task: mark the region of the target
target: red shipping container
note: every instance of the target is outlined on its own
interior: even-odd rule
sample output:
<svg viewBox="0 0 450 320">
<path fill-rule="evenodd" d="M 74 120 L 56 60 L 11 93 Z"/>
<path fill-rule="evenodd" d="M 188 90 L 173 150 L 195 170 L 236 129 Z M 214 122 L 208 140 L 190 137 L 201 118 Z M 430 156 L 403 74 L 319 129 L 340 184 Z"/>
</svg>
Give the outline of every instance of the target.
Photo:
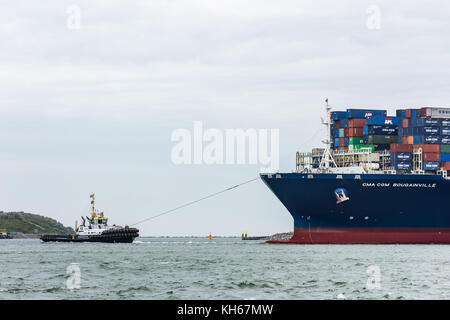
<svg viewBox="0 0 450 320">
<path fill-rule="evenodd" d="M 340 127 L 340 121 L 339 120 L 335 120 L 334 123 L 334 129 L 339 129 Z"/>
<path fill-rule="evenodd" d="M 416 144 L 413 149 L 416 150 L 417 150 L 420 148 L 422 148 L 422 152 L 425 153 L 440 153 L 440 145 L 438 144 Z"/>
<path fill-rule="evenodd" d="M 344 137 L 349 137 L 349 128 L 344 128 Z"/>
<path fill-rule="evenodd" d="M 407 138 L 409 137 L 405 136 L 404 136 L 402 141 L 403 143 L 403 144 L 407 145 L 408 143 L 408 139 Z"/>
<path fill-rule="evenodd" d="M 408 128 L 408 119 L 403 119 L 403 128 Z"/>
<path fill-rule="evenodd" d="M 363 132 L 364 131 L 363 128 L 349 128 L 348 135 L 350 137 L 362 137 L 364 135 Z"/>
<path fill-rule="evenodd" d="M 421 113 L 421 117 L 426 117 L 427 113 L 427 108 L 425 107 L 423 108 L 421 108 L 421 112 L 419 113 Z"/>
<path fill-rule="evenodd" d="M 358 127 L 363 128 L 366 124 L 366 119 L 362 119 L 354 118 L 353 119 L 349 119 L 348 126 L 350 128 L 354 128 Z"/>
<path fill-rule="evenodd" d="M 412 145 L 408 144 L 391 144 L 390 147 L 390 151 L 394 153 L 408 153 L 412 152 Z"/>
<path fill-rule="evenodd" d="M 440 153 L 423 153 L 423 161 L 432 162 L 439 162 L 440 160 Z"/>
<path fill-rule="evenodd" d="M 406 118 L 411 118 L 412 113 L 412 109 L 406 109 Z"/>
<path fill-rule="evenodd" d="M 450 170 L 450 162 L 441 162 L 440 164 L 441 168 L 443 168 L 445 170 Z"/>
<path fill-rule="evenodd" d="M 344 138 L 339 138 L 339 145 L 340 147 L 344 147 Z"/>
</svg>

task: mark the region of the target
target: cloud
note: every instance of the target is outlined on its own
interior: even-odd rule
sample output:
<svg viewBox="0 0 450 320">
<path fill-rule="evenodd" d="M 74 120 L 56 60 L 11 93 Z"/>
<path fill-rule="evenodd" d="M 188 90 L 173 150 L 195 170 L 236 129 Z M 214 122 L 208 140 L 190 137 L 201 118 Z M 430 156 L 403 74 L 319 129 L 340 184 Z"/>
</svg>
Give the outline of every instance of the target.
<svg viewBox="0 0 450 320">
<path fill-rule="evenodd" d="M 129 218 L 141 219 L 141 210 L 166 209 L 169 204 L 194 198 L 205 190 L 218 189 L 256 172 L 257 168 L 189 167 L 174 167 L 170 160 L 170 133 L 177 128 L 191 128 L 193 120 L 203 120 L 208 127 L 224 128 L 279 128 L 285 171 L 293 170 L 293 158 L 299 147 L 319 146 L 320 118 L 324 99 L 328 97 L 335 108 L 378 107 L 393 110 L 404 106 L 447 105 L 450 97 L 448 90 L 449 40 L 448 1 L 435 1 L 432 5 L 423 1 L 255 1 L 158 0 L 152 1 L 49 1 L 42 3 L 4 0 L 0 6 L 0 102 L 3 179 L 17 182 L 16 189 L 4 186 L 2 190 L 8 199 L 4 206 L 21 210 L 28 208 L 47 210 L 55 192 L 65 201 L 70 201 L 59 186 L 71 182 L 69 189 L 77 194 L 76 202 L 83 201 L 82 194 L 91 192 L 88 181 L 107 194 L 108 201 L 118 193 L 137 194 Z M 266 220 L 275 221 L 282 213 L 269 210 L 283 210 L 273 195 L 263 189 L 256 189 L 245 195 L 235 194 L 236 203 L 247 204 L 249 197 L 261 204 L 254 207 Z M 78 5 L 81 10 L 81 30 L 67 29 L 68 5 Z M 380 30 L 371 30 L 366 27 L 368 5 L 378 5 L 381 15 Z M 71 223 L 76 213 L 70 209 L 61 214 L 56 208 L 66 206 L 61 199 L 48 213 Z M 195 233 L 206 227 L 188 219 L 188 213 L 181 221 Z M 161 222 L 155 230 L 148 226 L 148 232 L 182 232 Z M 235 231 L 235 223 L 222 221 L 220 230 L 229 234 Z M 242 211 L 227 213 L 225 204 L 216 214 L 230 214 L 230 219 L 242 217 Z M 287 214 L 276 227 L 288 229 L 292 222 Z M 181 196 L 163 197 L 160 193 L 173 191 L 175 183 Z M 273 232 L 262 219 L 254 227 Z M 240 224 L 252 226 L 255 222 L 252 215 Z M 159 193 L 149 204 L 144 195 Z M 40 198 L 33 196 L 35 188 L 40 188 Z M 21 191 L 26 197 L 16 196 L 12 190 Z M 124 210 L 121 203 L 111 200 Z"/>
</svg>

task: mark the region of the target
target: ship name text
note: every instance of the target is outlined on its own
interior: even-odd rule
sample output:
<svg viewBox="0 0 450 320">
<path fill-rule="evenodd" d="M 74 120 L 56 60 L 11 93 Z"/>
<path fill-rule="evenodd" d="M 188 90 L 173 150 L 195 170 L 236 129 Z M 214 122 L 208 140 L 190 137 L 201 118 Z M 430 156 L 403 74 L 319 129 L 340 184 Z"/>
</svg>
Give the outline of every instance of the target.
<svg viewBox="0 0 450 320">
<path fill-rule="evenodd" d="M 436 183 L 390 183 L 382 182 L 378 183 L 370 182 L 361 183 L 363 187 L 389 187 L 400 188 L 404 187 L 413 188 L 434 188 L 436 187 Z"/>
</svg>

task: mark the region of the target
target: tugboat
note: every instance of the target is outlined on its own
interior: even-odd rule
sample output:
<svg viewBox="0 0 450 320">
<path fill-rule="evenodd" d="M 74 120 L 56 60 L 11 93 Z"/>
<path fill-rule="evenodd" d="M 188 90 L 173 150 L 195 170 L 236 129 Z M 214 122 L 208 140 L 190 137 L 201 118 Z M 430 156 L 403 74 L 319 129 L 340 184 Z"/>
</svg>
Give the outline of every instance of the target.
<svg viewBox="0 0 450 320">
<path fill-rule="evenodd" d="M 81 218 L 83 222 L 80 226 L 76 226 L 76 235 L 58 235 L 46 234 L 42 235 L 40 239 L 45 242 L 94 242 L 117 243 L 132 243 L 135 238 L 139 236 L 139 230 L 135 228 L 130 228 L 127 226 L 123 227 L 114 225 L 110 226 L 108 224 L 108 218 L 105 217 L 103 212 L 100 212 L 95 209 L 95 194 L 90 194 L 92 208 L 91 217 Z M 86 219 L 90 223 L 86 227 Z"/>
<path fill-rule="evenodd" d="M 12 237 L 6 232 L 0 232 L 0 239 L 12 239 Z"/>
</svg>

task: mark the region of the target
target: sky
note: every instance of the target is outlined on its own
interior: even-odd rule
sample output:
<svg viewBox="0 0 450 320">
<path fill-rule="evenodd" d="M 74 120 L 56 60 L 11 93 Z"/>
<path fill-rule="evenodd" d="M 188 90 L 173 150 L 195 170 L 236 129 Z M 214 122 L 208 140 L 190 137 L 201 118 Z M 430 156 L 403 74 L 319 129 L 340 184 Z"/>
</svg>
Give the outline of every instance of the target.
<svg viewBox="0 0 450 320">
<path fill-rule="evenodd" d="M 89 193 L 95 192 L 98 207 L 116 224 L 130 224 L 258 176 L 261 164 L 174 164 L 170 156 L 176 143 L 170 137 L 179 128 L 193 131 L 194 121 L 201 121 L 206 129 L 279 129 L 280 172 L 295 171 L 295 152 L 320 147 L 326 131 L 320 123 L 326 97 L 335 110 L 350 108 L 383 108 L 391 114 L 398 108 L 429 106 L 448 106 L 450 57 L 450 3 L 446 1 L 327 1 L 139 0 L 35 1 L 5 0 L 0 5 L 0 210 L 29 212 L 48 216 L 70 226 L 89 213 Z M 289 213 L 265 185 L 258 180 L 193 205 L 138 225 L 141 236 L 212 235 L 240 236 L 243 231 L 253 236 L 293 230 L 293 221 Z"/>
</svg>

